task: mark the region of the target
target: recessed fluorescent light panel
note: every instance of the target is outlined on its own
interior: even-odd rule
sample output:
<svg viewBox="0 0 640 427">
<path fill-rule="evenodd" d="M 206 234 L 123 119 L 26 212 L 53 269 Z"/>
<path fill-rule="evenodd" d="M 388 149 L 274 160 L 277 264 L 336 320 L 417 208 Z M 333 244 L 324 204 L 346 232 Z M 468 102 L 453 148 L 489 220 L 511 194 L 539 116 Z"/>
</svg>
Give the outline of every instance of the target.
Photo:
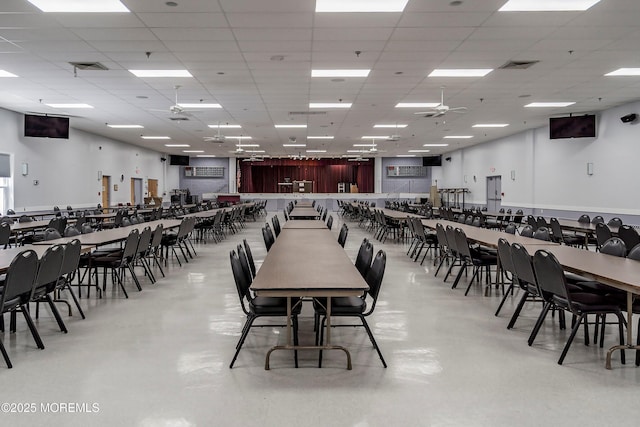
<svg viewBox="0 0 640 427">
<path fill-rule="evenodd" d="M 328 151 L 326 150 L 306 150 L 307 153 L 325 153 Z"/>
<path fill-rule="evenodd" d="M 341 12 L 345 13 L 352 12 L 403 12 L 408 0 L 316 0 L 316 12 Z"/>
<path fill-rule="evenodd" d="M 260 144 L 237 144 L 234 146 L 239 147 L 260 147 Z"/>
<path fill-rule="evenodd" d="M 500 11 L 584 11 L 588 9 L 599 2 L 601 0 L 510 0 L 498 10 Z"/>
<path fill-rule="evenodd" d="M 387 136 L 362 136 L 361 139 L 387 139 L 389 138 L 388 134 Z"/>
<path fill-rule="evenodd" d="M 490 73 L 494 69 L 435 69 L 430 73 L 428 77 L 483 77 Z"/>
<path fill-rule="evenodd" d="M 142 139 L 151 140 L 167 140 L 172 139 L 168 136 L 141 136 Z"/>
<path fill-rule="evenodd" d="M 353 144 L 354 147 L 375 147 L 378 145 L 374 143 L 368 143 L 366 144 Z"/>
<path fill-rule="evenodd" d="M 166 144 L 163 146 L 173 148 L 183 148 L 190 147 L 190 145 L 188 144 Z"/>
<path fill-rule="evenodd" d="M 125 12 L 131 12 L 118 0 L 40 0 L 27 0 L 32 4 L 44 12 L 68 12 L 75 13 L 79 12 L 92 13 Z"/>
<path fill-rule="evenodd" d="M 48 106 L 52 108 L 65 109 L 90 109 L 94 108 L 94 107 L 88 104 L 82 103 L 56 103 L 52 104 L 45 104 Z"/>
<path fill-rule="evenodd" d="M 223 124 L 219 125 L 215 124 L 217 125 L 208 125 L 209 128 L 222 129 L 235 129 L 242 128 L 242 126 L 240 125 L 235 125 Z"/>
<path fill-rule="evenodd" d="M 525 107 L 530 108 L 544 108 L 563 107 L 567 107 L 575 104 L 575 102 L 532 102 L 532 103 L 525 105 Z"/>
<path fill-rule="evenodd" d="M 130 72 L 138 77 L 144 78 L 165 77 L 193 77 L 188 70 L 129 70 Z"/>
<path fill-rule="evenodd" d="M 284 124 L 280 125 L 274 125 L 275 128 L 307 128 L 307 125 L 305 124 Z"/>
<path fill-rule="evenodd" d="M 216 155 L 204 154 L 198 154 L 200 155 L 196 155 L 196 157 L 205 158 L 212 158 L 216 157 Z"/>
<path fill-rule="evenodd" d="M 265 153 L 265 150 L 246 150 L 243 152 L 250 153 Z"/>
<path fill-rule="evenodd" d="M 332 108 L 341 109 L 346 109 L 351 108 L 352 104 L 353 103 L 310 103 L 308 108 L 324 108 L 328 109 Z"/>
<path fill-rule="evenodd" d="M 224 138 L 229 139 L 247 140 L 253 139 L 252 138 L 251 136 L 244 136 L 240 135 L 242 136 L 227 136 Z"/>
<path fill-rule="evenodd" d="M 140 125 L 122 125 L 108 124 L 107 126 L 111 128 L 118 129 L 135 129 L 144 128 L 144 126 Z"/>
<path fill-rule="evenodd" d="M 370 69 L 330 69 L 328 70 L 312 70 L 311 77 L 339 77 L 343 78 L 356 77 L 366 77 L 370 74 Z"/>
<path fill-rule="evenodd" d="M 444 139 L 470 139 L 474 137 L 471 135 L 451 135 L 449 136 L 444 136 Z"/>
<path fill-rule="evenodd" d="M 395 108 L 434 108 L 440 105 L 440 103 L 434 102 L 427 103 L 423 102 L 402 102 L 397 104 L 396 104 Z"/>
<path fill-rule="evenodd" d="M 334 139 L 334 136 L 308 136 L 306 137 L 309 141 L 309 139 L 314 140 L 312 139 L 319 140 L 330 140 Z"/>
<path fill-rule="evenodd" d="M 284 147 L 306 147 L 306 144 L 299 143 L 291 144 L 285 144 L 287 143 L 281 145 Z"/>
<path fill-rule="evenodd" d="M 363 153 L 367 152 L 367 150 L 346 150 L 347 153 Z M 369 146 L 368 144 L 367 146 Z"/>
<path fill-rule="evenodd" d="M 376 124 L 375 123 L 374 128 L 405 128 L 409 125 L 405 124 Z"/>
<path fill-rule="evenodd" d="M 640 68 L 620 68 L 616 70 L 609 73 L 605 74 L 605 76 L 640 76 Z"/>
<path fill-rule="evenodd" d="M 191 108 L 195 109 L 199 108 L 206 109 L 219 109 L 223 107 L 220 104 L 216 103 L 180 103 L 179 106 L 185 108 Z"/>
<path fill-rule="evenodd" d="M 414 154 L 400 154 L 398 155 L 394 156 L 396 157 L 415 157 L 418 155 Z"/>
<path fill-rule="evenodd" d="M 0 77 L 5 78 L 13 78 L 18 77 L 18 76 L 14 74 L 4 70 L 0 70 Z"/>
<path fill-rule="evenodd" d="M 504 124 L 498 123 L 492 124 L 486 123 L 488 124 L 475 124 L 471 127 L 476 128 L 501 128 L 509 126 L 509 124 Z"/>
<path fill-rule="evenodd" d="M 184 150 L 181 152 L 186 153 L 202 153 L 205 151 L 203 150 Z"/>
<path fill-rule="evenodd" d="M 422 150 L 418 149 L 416 150 L 408 150 L 409 153 L 427 153 L 431 151 L 429 150 Z"/>
<path fill-rule="evenodd" d="M 449 145 L 450 144 L 443 143 L 441 144 L 423 144 L 423 147 L 445 147 Z"/>
</svg>

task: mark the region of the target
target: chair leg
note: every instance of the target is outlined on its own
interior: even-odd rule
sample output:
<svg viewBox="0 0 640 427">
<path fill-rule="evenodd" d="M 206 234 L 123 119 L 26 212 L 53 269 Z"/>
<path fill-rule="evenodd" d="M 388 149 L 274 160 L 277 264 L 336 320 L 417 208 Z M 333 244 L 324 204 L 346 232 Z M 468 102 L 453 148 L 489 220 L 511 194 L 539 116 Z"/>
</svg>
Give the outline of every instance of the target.
<svg viewBox="0 0 640 427">
<path fill-rule="evenodd" d="M 535 325 L 528 340 L 528 346 L 532 346 L 533 343 L 545 318 L 552 304 L 548 302 L 545 302 L 541 313 L 538 319 L 537 320 Z"/>
<path fill-rule="evenodd" d="M 9 357 L 7 352 L 1 340 L 0 341 L 0 352 L 1 352 L 7 366 L 10 370 L 12 368 L 12 364 Z"/>
<path fill-rule="evenodd" d="M 232 360 L 229 367 L 230 369 L 234 367 L 233 366 L 242 347 L 250 329 L 252 324 L 255 320 L 255 316 L 248 315 L 245 325 L 244 325 L 242 333 L 236 347 L 236 351 Z"/>
<path fill-rule="evenodd" d="M 470 289 L 474 281 L 478 275 L 481 267 L 474 267 L 472 276 L 470 280 L 464 295 L 467 296 Z M 480 285 L 481 283 L 479 278 Z"/>
<path fill-rule="evenodd" d="M 530 295 L 528 291 L 524 291 L 524 292 L 513 314 L 507 327 L 507 329 L 511 329 L 514 326 L 517 319 L 518 318 L 521 311 L 529 296 Z"/>
<path fill-rule="evenodd" d="M 292 317 L 293 329 L 293 338 L 294 346 L 296 346 L 299 344 L 298 337 L 298 319 L 297 315 L 293 315 Z M 298 349 L 294 350 L 294 358 L 295 368 L 298 368 Z"/>
<path fill-rule="evenodd" d="M 21 308 L 23 315 L 38 348 L 44 349 L 45 347 L 40 336 L 30 315 L 27 307 L 24 304 Z"/>
<path fill-rule="evenodd" d="M 61 331 L 65 333 L 69 333 L 56 306 L 53 300 L 50 295 L 51 294 L 46 294 L 45 298 L 49 305 L 56 321 Z"/>
<path fill-rule="evenodd" d="M 377 352 L 384 367 L 387 368 L 387 365 L 380 350 L 367 322 L 364 316 L 360 315 L 362 316 L 359 316 L 362 321 L 362 323 L 367 332 L 372 343 Z"/>
<path fill-rule="evenodd" d="M 494 315 L 497 317 L 499 314 L 511 291 L 512 292 L 515 284 L 511 283 L 504 294 L 504 295 Z"/>
<path fill-rule="evenodd" d="M 578 318 L 573 327 L 570 335 L 565 346 L 558 362 L 559 365 L 563 365 L 562 364 L 570 346 L 576 334 L 582 323 L 585 319 L 585 314 L 581 313 Z"/>
<path fill-rule="evenodd" d="M 86 318 L 84 313 L 80 306 L 79 302 L 72 288 L 70 283 L 67 283 L 64 287 L 63 289 L 67 290 L 70 294 L 83 320 Z"/>
</svg>

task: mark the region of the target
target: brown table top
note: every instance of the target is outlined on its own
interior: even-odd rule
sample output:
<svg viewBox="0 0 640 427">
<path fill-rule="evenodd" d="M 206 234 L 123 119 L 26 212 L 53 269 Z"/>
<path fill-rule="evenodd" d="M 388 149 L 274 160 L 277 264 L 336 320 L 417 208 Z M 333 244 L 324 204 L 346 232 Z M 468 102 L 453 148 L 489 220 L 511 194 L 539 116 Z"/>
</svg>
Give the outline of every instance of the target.
<svg viewBox="0 0 640 427">
<path fill-rule="evenodd" d="M 299 200 L 295 205 L 295 207 L 309 207 L 309 208 L 313 207 L 313 201 L 309 200 Z"/>
<path fill-rule="evenodd" d="M 273 296 L 336 296 L 359 295 L 368 290 L 368 286 L 343 249 L 338 243 L 333 233 L 326 229 L 283 229 L 279 236 L 267 255 L 251 286 L 258 295 Z"/>
<path fill-rule="evenodd" d="M 77 238 L 83 246 L 100 246 L 125 240 L 132 229 L 137 229 L 141 232 L 145 227 L 149 226 L 153 231 L 158 224 L 162 224 L 164 229 L 168 229 L 178 227 L 182 221 L 171 219 L 169 220 L 158 220 L 122 227 L 69 237 L 39 242 L 35 242 L 34 245 L 44 245 L 63 244 Z"/>
<path fill-rule="evenodd" d="M 298 217 L 311 217 L 316 218 L 320 216 L 320 214 L 315 208 L 309 207 L 294 207 L 294 208 L 289 215 L 289 216 L 293 218 Z"/>
<path fill-rule="evenodd" d="M 14 247 L 0 250 L 0 273 L 5 273 L 9 267 L 12 261 L 16 255 L 23 251 L 31 249 L 35 251 L 40 258 L 49 247 L 50 246 L 23 245 L 25 246 Z M 88 252 L 92 250 L 92 246 L 81 247 L 81 252 L 84 253 Z"/>
<path fill-rule="evenodd" d="M 563 229 L 594 234 L 596 229 L 596 224 L 588 223 L 581 223 L 576 220 L 566 219 L 562 219 L 558 218 L 559 223 Z M 617 227 L 608 226 L 612 233 L 617 234 L 619 228 Z"/>
<path fill-rule="evenodd" d="M 11 225 L 11 229 L 13 233 L 19 233 L 27 231 L 30 231 L 38 229 L 43 229 L 47 227 L 50 221 L 51 220 L 39 220 L 37 221 L 33 221 L 20 223 L 16 222 Z"/>
<path fill-rule="evenodd" d="M 283 225 L 282 229 L 329 229 L 324 222 L 320 220 L 289 220 Z"/>
<path fill-rule="evenodd" d="M 376 209 L 381 211 L 386 217 L 397 220 L 401 219 L 412 218 L 417 218 L 421 219 L 425 217 L 420 215 L 419 215 L 408 212 L 398 211 L 390 209 L 382 208 L 370 208 L 372 209 Z"/>
</svg>

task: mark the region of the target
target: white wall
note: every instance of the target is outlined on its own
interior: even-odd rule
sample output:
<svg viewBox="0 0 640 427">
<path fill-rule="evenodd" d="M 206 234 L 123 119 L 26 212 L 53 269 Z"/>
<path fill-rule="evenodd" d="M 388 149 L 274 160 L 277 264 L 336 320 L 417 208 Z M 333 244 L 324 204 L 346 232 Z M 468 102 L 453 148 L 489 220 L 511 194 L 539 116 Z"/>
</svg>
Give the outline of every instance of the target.
<svg viewBox="0 0 640 427">
<path fill-rule="evenodd" d="M 640 205 L 635 171 L 640 167 L 640 124 L 622 124 L 620 117 L 627 114 L 640 112 L 640 102 L 614 108 L 598 114 L 597 138 L 586 138 L 570 140 L 550 140 L 548 127 L 531 130 L 490 142 L 445 154 L 443 158 L 451 157 L 451 161 L 443 161 L 442 171 L 434 176 L 440 188 L 453 187 L 467 187 L 472 191 L 468 198 L 470 204 L 486 204 L 486 176 L 502 175 L 503 206 L 533 208 L 538 212 L 545 210 L 618 214 L 623 215 L 640 215 Z M 594 175 L 587 175 L 587 163 L 594 163 Z M 515 175 L 515 180 L 511 180 L 511 170 Z M 467 182 L 463 182 L 466 174 Z"/>
<path fill-rule="evenodd" d="M 12 157 L 14 176 L 14 207 L 15 211 L 45 209 L 51 209 L 55 204 L 63 208 L 69 205 L 76 207 L 94 206 L 101 201 L 101 182 L 98 177 L 98 171 L 112 177 L 111 203 L 125 203 L 131 201 L 130 188 L 130 178 L 144 178 L 143 188 L 146 193 L 148 178 L 159 179 L 159 192 L 178 187 L 178 173 L 170 170 L 165 171 L 166 163 L 160 161 L 160 153 L 71 128 L 69 140 L 23 137 L 23 115 L 0 109 L 0 152 L 9 153 Z M 28 163 L 28 176 L 22 176 L 21 170 L 22 163 Z M 119 190 L 113 192 L 113 184 L 118 184 Z M 120 182 L 120 176 L 124 174 L 124 181 Z M 34 185 L 34 180 L 38 180 L 38 185 Z"/>
</svg>

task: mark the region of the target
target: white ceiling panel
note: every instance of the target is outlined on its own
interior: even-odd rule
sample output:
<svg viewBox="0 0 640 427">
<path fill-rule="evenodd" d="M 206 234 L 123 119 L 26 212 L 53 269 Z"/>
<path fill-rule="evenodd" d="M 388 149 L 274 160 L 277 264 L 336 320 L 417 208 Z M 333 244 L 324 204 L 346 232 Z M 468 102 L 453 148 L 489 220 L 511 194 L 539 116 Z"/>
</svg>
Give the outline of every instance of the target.
<svg viewBox="0 0 640 427">
<path fill-rule="evenodd" d="M 148 27 L 153 28 L 221 28 L 228 27 L 228 23 L 223 13 L 166 13 L 141 13 L 137 14 L 138 18 Z"/>
</svg>

